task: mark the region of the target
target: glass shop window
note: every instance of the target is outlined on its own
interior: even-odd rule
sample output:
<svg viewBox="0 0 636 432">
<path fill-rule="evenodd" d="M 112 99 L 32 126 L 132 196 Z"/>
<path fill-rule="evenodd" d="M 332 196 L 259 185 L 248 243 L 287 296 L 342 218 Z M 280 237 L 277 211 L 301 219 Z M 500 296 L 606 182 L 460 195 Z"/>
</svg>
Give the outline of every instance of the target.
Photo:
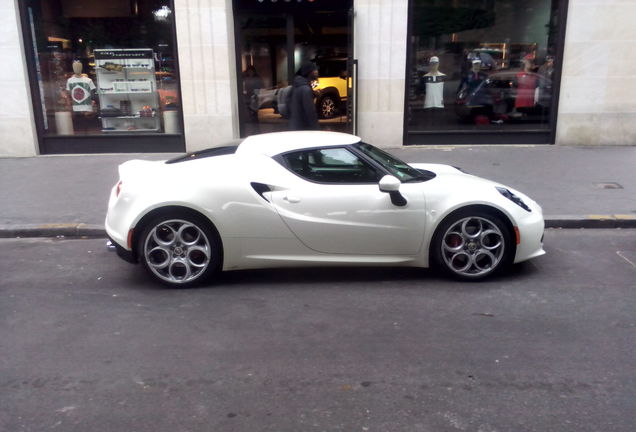
<svg viewBox="0 0 636 432">
<path fill-rule="evenodd" d="M 462 131 L 466 130 L 505 131 L 550 130 L 551 111 L 556 109 L 553 96 L 554 88 L 559 0 L 413 0 L 411 46 L 407 99 L 407 131 Z"/>
<path fill-rule="evenodd" d="M 166 0 L 27 0 L 27 18 L 33 42 L 41 105 L 35 109 L 42 109 L 42 128 L 45 136 L 68 135 L 143 134 L 180 134 L 181 101 L 179 92 L 172 1 Z"/>
</svg>

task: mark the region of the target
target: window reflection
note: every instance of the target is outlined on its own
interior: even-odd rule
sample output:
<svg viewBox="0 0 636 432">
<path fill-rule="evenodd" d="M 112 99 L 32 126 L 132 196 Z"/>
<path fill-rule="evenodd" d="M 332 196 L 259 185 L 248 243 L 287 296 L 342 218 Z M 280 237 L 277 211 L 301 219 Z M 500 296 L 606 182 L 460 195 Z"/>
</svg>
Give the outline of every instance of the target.
<svg viewBox="0 0 636 432">
<path fill-rule="evenodd" d="M 238 87 L 240 99 L 241 136 L 261 133 L 290 130 L 288 104 L 295 75 L 303 65 L 312 62 L 318 66 L 319 78 L 311 83 L 316 112 L 321 130 L 350 131 L 351 123 L 349 100 L 350 86 L 348 66 L 348 57 L 350 52 L 351 33 L 349 11 L 352 1 L 292 2 L 259 2 L 234 0 L 236 25 L 238 66 L 240 70 Z"/>
<path fill-rule="evenodd" d="M 413 0 L 413 31 L 410 39 L 411 57 L 407 115 L 408 131 L 515 130 L 546 130 L 550 128 L 550 114 L 553 108 L 553 87 L 555 63 L 558 0 Z"/>
</svg>

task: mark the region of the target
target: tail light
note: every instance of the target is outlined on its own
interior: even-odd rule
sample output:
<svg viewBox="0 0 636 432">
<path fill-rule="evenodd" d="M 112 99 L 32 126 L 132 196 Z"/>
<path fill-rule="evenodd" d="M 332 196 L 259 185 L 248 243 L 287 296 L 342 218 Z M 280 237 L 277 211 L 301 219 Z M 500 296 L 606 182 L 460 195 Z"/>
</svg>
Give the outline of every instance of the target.
<svg viewBox="0 0 636 432">
<path fill-rule="evenodd" d="M 120 181 L 117 183 L 116 190 L 116 196 L 118 197 L 120 194 L 122 186 L 122 181 Z"/>
</svg>

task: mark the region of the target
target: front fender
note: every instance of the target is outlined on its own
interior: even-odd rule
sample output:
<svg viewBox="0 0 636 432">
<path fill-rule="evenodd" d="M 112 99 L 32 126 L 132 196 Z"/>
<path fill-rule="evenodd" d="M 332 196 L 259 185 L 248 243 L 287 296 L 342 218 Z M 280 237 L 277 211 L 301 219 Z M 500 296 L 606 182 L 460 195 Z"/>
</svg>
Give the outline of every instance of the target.
<svg viewBox="0 0 636 432">
<path fill-rule="evenodd" d="M 431 182 L 431 190 L 426 194 L 427 200 L 426 226 L 428 227 L 424 241 L 422 250 L 428 252 L 430 249 L 432 239 L 439 226 L 449 215 L 458 210 L 469 207 L 474 207 L 489 208 L 505 217 L 511 228 L 515 227 L 519 218 L 527 217 L 530 214 L 505 198 L 490 184 L 472 189 L 466 188 L 465 192 L 459 193 L 455 190 L 445 190 L 436 186 L 434 182 Z M 427 266 L 430 259 L 427 252 L 426 259 Z"/>
</svg>

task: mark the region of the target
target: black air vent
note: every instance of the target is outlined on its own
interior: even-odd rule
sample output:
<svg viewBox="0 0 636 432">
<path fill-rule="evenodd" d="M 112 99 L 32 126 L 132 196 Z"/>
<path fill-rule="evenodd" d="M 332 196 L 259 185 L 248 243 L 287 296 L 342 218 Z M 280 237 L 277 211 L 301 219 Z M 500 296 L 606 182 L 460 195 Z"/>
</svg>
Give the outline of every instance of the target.
<svg viewBox="0 0 636 432">
<path fill-rule="evenodd" d="M 255 191 L 264 199 L 268 202 L 270 201 L 266 198 L 262 195 L 266 192 L 272 191 L 271 190 L 271 189 L 268 185 L 261 183 L 255 182 L 251 182 L 250 184 Z"/>
</svg>

